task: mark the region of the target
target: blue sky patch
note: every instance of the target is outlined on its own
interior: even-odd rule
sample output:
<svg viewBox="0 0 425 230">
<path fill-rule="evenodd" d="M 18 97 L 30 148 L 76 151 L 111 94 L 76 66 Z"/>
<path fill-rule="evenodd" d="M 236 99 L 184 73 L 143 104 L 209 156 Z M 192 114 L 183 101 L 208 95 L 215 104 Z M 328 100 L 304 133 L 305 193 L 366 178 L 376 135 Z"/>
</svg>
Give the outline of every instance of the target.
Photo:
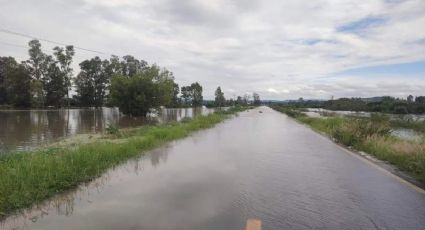
<svg viewBox="0 0 425 230">
<path fill-rule="evenodd" d="M 366 76 L 394 76 L 415 77 L 419 77 L 417 76 L 425 77 L 425 60 L 421 60 L 423 61 L 411 62 L 407 63 L 393 64 L 379 65 L 367 67 L 357 68 L 350 69 L 336 73 L 336 75 L 343 75 Z"/>
<path fill-rule="evenodd" d="M 386 21 L 386 19 L 379 17 L 367 17 L 362 19 L 348 23 L 347 23 L 336 28 L 338 32 L 358 33 L 368 28 L 384 24 Z"/>
</svg>

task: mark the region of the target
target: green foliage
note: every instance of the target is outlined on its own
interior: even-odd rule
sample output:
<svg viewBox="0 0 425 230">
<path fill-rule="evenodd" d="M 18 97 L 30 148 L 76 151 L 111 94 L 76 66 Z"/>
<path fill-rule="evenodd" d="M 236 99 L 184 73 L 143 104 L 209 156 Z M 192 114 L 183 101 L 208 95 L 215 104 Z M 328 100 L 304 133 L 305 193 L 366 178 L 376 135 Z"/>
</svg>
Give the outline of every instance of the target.
<svg viewBox="0 0 425 230">
<path fill-rule="evenodd" d="M 123 75 L 117 75 L 112 78 L 110 89 L 110 92 L 113 103 L 118 106 L 123 113 L 134 116 L 145 116 L 150 110 L 150 109 L 169 104 L 172 100 L 174 95 L 174 79 L 171 73 L 166 70 L 161 70 L 156 66 L 152 66 L 150 67 L 145 67 L 141 72 L 136 75 L 128 77 Z"/>
<path fill-rule="evenodd" d="M 323 107 L 326 109 L 333 110 L 360 111 L 379 112 L 385 113 L 404 114 L 412 113 L 415 114 L 420 114 L 425 113 L 425 102 L 423 102 L 423 96 L 417 96 L 413 101 L 413 96 L 409 95 L 406 99 L 397 99 L 389 96 L 374 98 L 369 100 L 365 99 L 357 98 L 342 98 L 335 100 L 330 100 L 324 103 Z"/>
<path fill-rule="evenodd" d="M 216 113 L 198 117 L 183 123 L 176 122 L 157 126 L 150 126 L 126 130 L 122 130 L 122 135 L 113 138 L 121 138 L 118 142 L 106 137 L 87 144 L 81 144 L 72 148 L 68 146 L 60 147 L 51 147 L 31 152 L 24 152 L 5 155 L 0 156 L 0 218 L 18 209 L 28 207 L 33 204 L 41 201 L 55 194 L 75 187 L 81 183 L 93 180 L 110 168 L 133 158 L 138 157 L 146 151 L 172 140 L 183 138 L 195 131 L 211 127 L 227 118 L 227 115 L 244 109 L 236 108 L 224 113 Z"/>
<path fill-rule="evenodd" d="M 224 93 L 222 92 L 221 87 L 218 87 L 215 92 L 215 106 L 219 107 L 223 107 L 225 105 L 226 101 L 225 96 L 224 98 Z"/>
<path fill-rule="evenodd" d="M 181 89 L 182 98 L 185 105 L 187 106 L 189 105 L 195 107 L 201 106 L 203 102 L 203 98 L 202 93 L 203 89 L 201 85 L 197 82 L 196 82 L 194 83 L 193 83 L 189 86 L 183 86 Z"/>
<path fill-rule="evenodd" d="M 117 125 L 115 124 L 109 123 L 105 129 L 105 130 L 108 134 L 115 135 L 119 135 L 119 129 Z"/>
<path fill-rule="evenodd" d="M 260 97 L 258 93 L 253 93 L 253 104 L 258 106 L 259 104 L 260 106 L 261 102 Z"/>
<path fill-rule="evenodd" d="M 9 104 L 18 107 L 29 107 L 31 102 L 30 85 L 31 80 L 30 75 L 27 69 L 24 64 L 17 63 L 14 58 L 10 57 L 0 57 L 0 101 L 3 104 Z"/>
</svg>

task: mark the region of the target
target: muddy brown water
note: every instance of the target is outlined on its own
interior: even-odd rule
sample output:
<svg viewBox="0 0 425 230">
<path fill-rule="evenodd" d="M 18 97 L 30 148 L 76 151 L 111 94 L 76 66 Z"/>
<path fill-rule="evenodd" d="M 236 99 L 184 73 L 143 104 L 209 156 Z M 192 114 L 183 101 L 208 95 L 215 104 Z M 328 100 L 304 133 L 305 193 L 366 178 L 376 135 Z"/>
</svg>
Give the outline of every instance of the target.
<svg viewBox="0 0 425 230">
<path fill-rule="evenodd" d="M 159 114 L 154 114 L 148 117 L 132 117 L 123 115 L 117 108 L 84 109 L 42 110 L 0 110 L 0 154 L 16 150 L 28 150 L 78 134 L 96 133 L 101 132 L 110 124 L 115 124 L 122 128 L 140 126 L 148 124 L 172 121 L 178 121 L 185 117 L 193 117 L 201 115 L 205 115 L 214 111 L 213 109 L 209 109 L 204 107 L 198 108 L 162 109 Z"/>
<path fill-rule="evenodd" d="M 211 129 L 204 130 L 151 152 L 137 160 L 133 160 L 112 170 L 97 180 L 76 190 L 59 196 L 32 210 L 27 210 L 24 214 L 8 218 L 0 226 L 5 229 L 129 229 L 156 229 L 160 230 L 177 229 L 216 229 L 243 230 L 248 218 L 262 219 L 262 227 L 267 230 L 304 229 L 425 229 L 425 195 L 372 165 L 347 152 L 327 139 L 282 114 L 264 107 L 249 111 L 240 113 L 239 117 L 228 120 Z"/>
</svg>

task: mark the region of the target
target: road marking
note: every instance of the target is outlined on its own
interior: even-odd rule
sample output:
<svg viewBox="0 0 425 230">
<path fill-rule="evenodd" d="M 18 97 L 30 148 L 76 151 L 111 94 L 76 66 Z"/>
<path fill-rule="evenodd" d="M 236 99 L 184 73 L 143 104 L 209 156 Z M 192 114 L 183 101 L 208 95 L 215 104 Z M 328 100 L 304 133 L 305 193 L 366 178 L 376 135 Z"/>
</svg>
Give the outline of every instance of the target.
<svg viewBox="0 0 425 230">
<path fill-rule="evenodd" d="M 246 226 L 246 230 L 261 230 L 261 220 L 257 219 L 248 219 L 247 222 Z"/>
</svg>

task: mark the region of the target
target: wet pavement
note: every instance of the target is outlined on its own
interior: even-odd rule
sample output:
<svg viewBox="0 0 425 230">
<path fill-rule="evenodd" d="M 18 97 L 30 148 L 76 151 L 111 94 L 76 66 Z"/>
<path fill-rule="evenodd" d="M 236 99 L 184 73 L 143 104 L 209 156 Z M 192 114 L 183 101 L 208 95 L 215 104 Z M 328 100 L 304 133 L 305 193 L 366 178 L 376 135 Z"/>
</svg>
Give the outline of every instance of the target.
<svg viewBox="0 0 425 230">
<path fill-rule="evenodd" d="M 264 230 L 302 229 L 425 229 L 425 195 L 374 166 L 347 152 L 327 139 L 282 114 L 265 107 L 240 113 L 239 117 L 228 120 L 211 129 L 199 132 L 185 139 L 177 141 L 110 171 L 106 175 L 90 184 L 50 200 L 38 208 L 19 216 L 7 219 L 0 227 L 6 229 L 182 229 L 188 230 L 193 229 L 244 229 L 247 218 L 259 218 Z"/>
</svg>

